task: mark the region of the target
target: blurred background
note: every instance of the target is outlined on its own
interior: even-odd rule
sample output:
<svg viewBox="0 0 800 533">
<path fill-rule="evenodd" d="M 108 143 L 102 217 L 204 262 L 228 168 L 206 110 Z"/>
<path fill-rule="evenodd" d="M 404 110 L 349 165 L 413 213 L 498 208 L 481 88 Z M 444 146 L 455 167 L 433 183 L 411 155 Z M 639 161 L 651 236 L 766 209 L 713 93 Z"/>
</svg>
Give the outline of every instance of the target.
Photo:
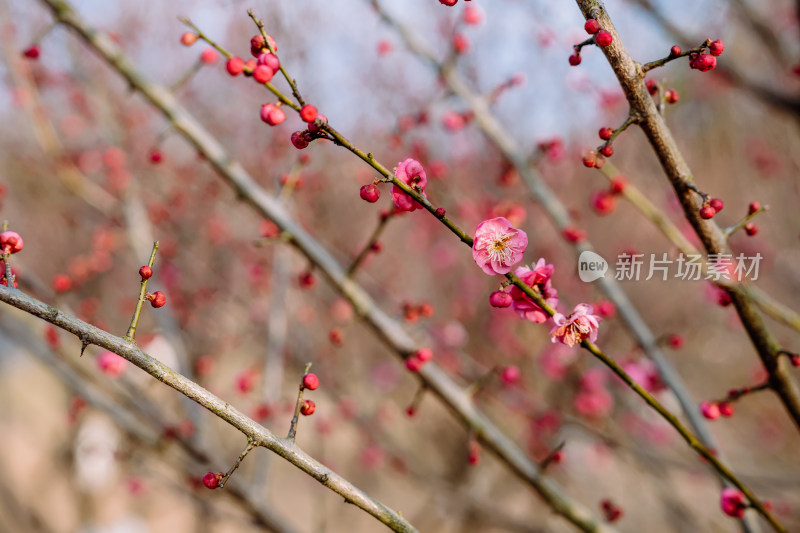
<svg viewBox="0 0 800 533">
<path fill-rule="evenodd" d="M 33 0 L 0 0 L 0 218 L 26 239 L 13 263 L 21 289 L 121 337 L 129 324 L 139 288 L 138 272 L 156 239 L 161 243 L 151 284 L 168 295 L 164 309 L 145 308 L 136 340 L 144 349 L 282 435 L 287 431 L 300 378 L 308 361 L 321 380 L 315 414 L 300 421 L 299 446 L 403 515 L 424 532 L 573 531 L 489 452 L 481 453 L 463 427 L 435 397 L 419 393 L 416 379 L 300 254 L 276 238 L 273 229 L 237 197 L 179 134 L 71 31 L 53 24 L 48 10 Z M 471 119 L 469 107 L 364 2 L 74 1 L 75 10 L 95 27 L 112 35 L 147 79 L 173 89 L 176 97 L 270 193 L 281 195 L 292 215 L 346 267 L 354 262 L 391 202 L 388 186 L 377 204 L 362 202 L 357 191 L 377 175 L 346 151 L 319 140 L 300 153 L 288 139 L 304 126 L 295 114 L 273 129 L 259 120 L 259 106 L 276 99 L 250 79 L 226 74 L 223 60 L 201 61 L 206 44 L 181 45 L 185 16 L 223 47 L 246 59 L 255 27 L 245 11 L 252 7 L 278 43 L 278 55 L 310 103 L 338 130 L 389 168 L 410 156 L 421 160 L 429 176 L 428 197 L 468 232 L 489 216 L 506 216 L 530 236 L 526 263 L 542 258 L 555 265 L 554 281 L 565 312 L 578 302 L 603 303 L 596 286 L 578 281 L 574 252 L 516 174 Z M 110 362 L 93 346 L 80 358 L 80 341 L 3 305 L 0 314 L 0 531 L 123 533 L 230 531 L 364 532 L 384 530 L 378 522 L 264 449 L 252 453 L 224 491 L 207 491 L 198 481 L 207 470 L 227 471 L 246 443 L 238 432 L 133 367 Z M 468 250 L 430 216 L 417 212 L 392 218 L 354 277 L 460 384 L 483 383 L 475 402 L 538 462 L 563 443 L 563 460 L 547 472 L 600 517 L 604 500 L 622 509 L 619 531 L 739 531 L 740 525 L 719 511 L 719 481 L 672 430 L 585 352 L 550 344 L 549 327 L 521 321 L 512 310 L 491 309 L 487 297 L 499 284 L 476 268 Z M 758 234 L 732 236 L 733 253 L 762 254 L 757 286 L 791 309 L 800 309 L 800 181 L 800 26 L 793 2 L 608 1 L 607 8 L 628 50 L 642 63 L 664 57 L 674 43 L 690 49 L 708 38 L 725 41 L 716 70 L 702 74 L 680 59 L 647 76 L 679 92 L 680 102 L 666 107 L 667 120 L 701 189 L 726 203 L 715 219 L 724 227 L 741 220 L 753 200 L 770 208 L 756 219 Z M 674 245 L 622 198 L 601 213 L 592 198 L 609 187 L 603 175 L 580 164 L 581 152 L 599 145 L 598 128 L 623 124 L 628 106 L 601 51 L 587 46 L 578 67 L 567 64 L 573 45 L 587 38 L 575 4 L 534 0 L 473 0 L 448 8 L 433 0 L 409 0 L 384 7 L 442 58 L 455 55 L 457 68 L 475 92 L 494 95 L 491 111 L 526 152 L 600 254 L 611 261 L 624 252 L 678 256 Z M 728 390 L 763 383 L 763 369 L 733 309 L 718 305 L 716 290 L 703 281 L 623 281 L 623 287 L 665 349 L 697 402 L 724 398 Z M 800 527 L 800 456 L 796 429 L 773 394 L 764 391 L 735 402 L 735 416 L 714 421 L 711 427 L 735 473 L 765 500 L 791 532 Z M 692 233 L 646 139 L 633 127 L 615 140 L 615 167 L 687 236 Z M 598 342 L 672 409 L 679 408 L 612 309 L 606 305 Z M 768 318 L 768 325 L 786 350 L 800 351 L 798 332 Z M 24 57 L 36 45 L 39 58 Z"/>
</svg>

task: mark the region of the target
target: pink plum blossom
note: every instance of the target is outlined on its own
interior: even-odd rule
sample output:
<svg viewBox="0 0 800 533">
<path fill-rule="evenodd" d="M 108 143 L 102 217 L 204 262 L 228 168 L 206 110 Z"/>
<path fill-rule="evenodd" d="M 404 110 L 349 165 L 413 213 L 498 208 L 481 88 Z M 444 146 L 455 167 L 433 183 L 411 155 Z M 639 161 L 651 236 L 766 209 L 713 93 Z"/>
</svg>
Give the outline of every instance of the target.
<svg viewBox="0 0 800 533">
<path fill-rule="evenodd" d="M 576 353 L 565 346 L 560 344 L 556 344 L 544 349 L 538 360 L 539 365 L 545 376 L 555 381 L 561 381 L 565 379 L 567 375 L 569 365 L 573 363 L 577 357 Z"/>
<path fill-rule="evenodd" d="M 550 281 L 554 268 L 552 264 L 546 264 L 544 259 L 540 258 L 533 268 L 525 267 L 518 267 L 514 273 L 524 283 L 531 287 L 540 294 L 547 304 L 554 308 L 558 305 L 558 293 L 552 286 Z M 548 318 L 548 314 L 518 287 L 512 285 L 510 293 L 513 299 L 513 308 L 522 318 L 537 323 L 544 323 Z"/>
<path fill-rule="evenodd" d="M 477 265 L 488 275 L 503 274 L 509 273 L 515 264 L 521 261 L 528 243 L 528 238 L 524 231 L 513 228 L 511 224 L 506 218 L 499 217 L 485 220 L 478 225 L 475 234 L 473 245 L 473 257 Z"/>
<path fill-rule="evenodd" d="M 458 113 L 454 111 L 449 111 L 444 114 L 442 118 L 442 122 L 445 128 L 451 132 L 456 132 L 464 128 L 465 122 L 463 116 Z"/>
<path fill-rule="evenodd" d="M 655 363 L 650 360 L 643 359 L 632 361 L 623 361 L 620 365 L 633 379 L 637 383 L 651 393 L 657 393 L 665 388 Z M 617 378 L 620 384 L 624 383 L 621 379 Z"/>
<path fill-rule="evenodd" d="M 566 345 L 571 347 L 587 338 L 594 342 L 596 341 L 600 317 L 593 314 L 594 310 L 592 306 L 588 304 L 577 304 L 570 315 L 566 317 L 560 313 L 556 313 L 553 317 L 555 326 L 550 333 L 552 342 L 559 341 Z"/>
<path fill-rule="evenodd" d="M 424 192 L 427 182 L 426 174 L 421 164 L 414 159 L 409 158 L 397 164 L 395 171 L 395 177 L 406 184 L 410 187 L 419 191 L 423 197 L 426 197 Z M 421 205 L 395 184 L 392 188 L 392 200 L 399 211 L 413 211 L 421 208 Z"/>
<path fill-rule="evenodd" d="M 596 419 L 603 418 L 609 415 L 613 409 L 614 405 L 613 397 L 604 387 L 596 390 L 582 390 L 574 397 L 574 409 L 582 416 L 589 419 Z"/>
<path fill-rule="evenodd" d="M 104 351 L 97 356 L 97 364 L 101 371 L 112 377 L 118 377 L 125 372 L 128 362 L 120 356 L 110 351 Z"/>
</svg>

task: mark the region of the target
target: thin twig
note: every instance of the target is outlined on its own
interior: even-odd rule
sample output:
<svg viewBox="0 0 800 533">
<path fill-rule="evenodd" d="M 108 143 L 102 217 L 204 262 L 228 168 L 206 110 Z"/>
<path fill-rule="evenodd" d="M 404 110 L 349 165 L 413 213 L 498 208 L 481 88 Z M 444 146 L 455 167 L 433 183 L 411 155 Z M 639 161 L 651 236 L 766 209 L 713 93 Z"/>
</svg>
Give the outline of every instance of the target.
<svg viewBox="0 0 800 533">
<path fill-rule="evenodd" d="M 300 384 L 293 416 L 287 438 L 291 441 L 295 440 L 300 413 L 301 408 L 303 401 L 304 386 L 302 380 Z M 304 376 L 309 373 L 312 364 L 308 362 L 305 367 Z"/>
<path fill-rule="evenodd" d="M 229 479 L 242 463 L 244 459 L 256 446 L 255 442 L 248 437 L 248 442 L 245 448 L 231 467 L 223 476 L 219 483 L 218 487 L 223 488 Z"/>
<path fill-rule="evenodd" d="M 146 289 L 149 278 L 142 278 L 140 288 L 140 292 L 137 303 L 130 325 L 124 338 L 130 341 L 134 341 L 136 329 L 139 321 L 142 308 L 145 301 Z M 157 240 L 153 245 L 150 257 L 147 266 L 152 269 L 157 251 L 160 243 Z"/>
<path fill-rule="evenodd" d="M 304 106 L 305 102 L 297 87 L 296 82 L 287 72 L 282 62 L 280 62 L 279 69 L 282 74 L 289 85 L 293 95 L 300 107 Z M 262 20 L 256 17 L 252 9 L 248 9 L 248 14 L 253 21 L 257 26 L 264 40 L 265 44 L 269 51 L 277 56 L 276 50 L 273 49 L 267 34 Z"/>
<path fill-rule="evenodd" d="M 347 270 L 348 277 L 352 277 L 371 251 L 372 251 L 386 227 L 389 220 L 393 215 L 394 211 L 390 211 L 386 216 L 381 215 L 378 223 L 367 241 L 353 262 Z"/>
</svg>

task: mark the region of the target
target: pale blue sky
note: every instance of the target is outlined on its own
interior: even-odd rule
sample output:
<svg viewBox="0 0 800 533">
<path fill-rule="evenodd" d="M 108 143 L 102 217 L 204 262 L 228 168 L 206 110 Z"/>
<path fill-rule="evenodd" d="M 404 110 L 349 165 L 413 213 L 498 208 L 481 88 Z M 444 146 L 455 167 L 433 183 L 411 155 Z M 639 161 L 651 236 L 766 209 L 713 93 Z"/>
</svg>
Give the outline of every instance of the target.
<svg viewBox="0 0 800 533">
<path fill-rule="evenodd" d="M 279 53 L 314 101 L 345 129 L 384 110 L 392 113 L 413 112 L 417 106 L 403 98 L 415 87 L 412 99 L 430 97 L 434 80 L 432 72 L 402 50 L 398 37 L 378 22 L 365 0 L 308 0 L 296 2 L 230 0 L 171 2 L 144 0 L 135 4 L 114 0 L 73 0 L 79 13 L 100 27 L 115 29 L 126 23 L 135 26 L 142 44 L 134 60 L 155 79 L 164 82 L 174 79 L 178 61 L 192 62 L 193 52 L 181 50 L 176 40 L 184 28 L 177 20 L 178 15 L 188 16 L 209 34 L 240 54 L 246 53 L 247 34 L 237 43 L 227 28 L 234 21 L 247 22 L 246 9 L 251 7 L 270 24 L 271 19 L 282 21 L 276 35 L 284 45 Z M 486 21 L 481 27 L 465 29 L 473 44 L 473 52 L 463 59 L 466 68 L 476 73 L 478 87 L 486 90 L 517 72 L 524 74 L 528 84 L 505 95 L 496 110 L 520 139 L 529 144 L 537 139 L 584 129 L 592 136 L 597 119 L 597 91 L 618 91 L 610 69 L 598 50 L 586 49 L 582 66 L 571 69 L 566 62 L 573 42 L 583 39 L 582 18 L 574 2 L 534 0 L 471 1 L 486 12 Z M 664 55 L 672 43 L 640 9 L 623 0 L 613 0 L 606 3 L 629 49 L 644 61 Z M 434 0 L 408 0 L 383 3 L 432 45 L 443 51 L 444 42 L 436 36 L 443 19 L 458 17 L 466 4 L 462 2 L 449 9 Z M 702 35 L 700 28 L 713 29 L 727 3 L 717 0 L 662 2 L 680 27 L 691 34 Z M 10 0 L 21 46 L 47 19 L 44 10 L 33 0 Z M 378 61 L 375 47 L 382 37 L 396 44 L 396 52 Z M 44 49 L 65 45 L 63 30 L 45 38 Z M 379 87 L 392 87 L 397 93 L 363 90 L 377 78 Z M 687 69 L 676 66 L 663 70 L 666 76 L 684 76 Z M 547 33 L 554 37 L 551 45 L 544 47 L 539 44 L 540 35 Z M 437 103 L 434 112 L 448 110 L 449 102 Z M 5 90 L 0 105 L 8 106 L 8 96 Z M 733 38 L 723 33 L 713 37 Z"/>
</svg>

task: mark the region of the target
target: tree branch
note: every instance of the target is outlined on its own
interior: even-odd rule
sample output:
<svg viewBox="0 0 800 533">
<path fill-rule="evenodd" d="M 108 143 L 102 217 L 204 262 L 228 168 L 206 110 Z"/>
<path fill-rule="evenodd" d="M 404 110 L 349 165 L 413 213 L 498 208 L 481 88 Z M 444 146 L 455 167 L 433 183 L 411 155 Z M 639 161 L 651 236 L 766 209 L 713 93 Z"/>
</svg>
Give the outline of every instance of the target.
<svg viewBox="0 0 800 533">
<path fill-rule="evenodd" d="M 104 331 L 64 313 L 17 290 L 0 285 L 0 300 L 10 305 L 44 320 L 75 335 L 84 342 L 95 345 L 118 354 L 149 374 L 202 406 L 243 433 L 258 446 L 262 446 L 279 455 L 319 482 L 377 519 L 394 531 L 408 533 L 418 531 L 396 512 L 365 493 L 340 476 L 323 465 L 304 452 L 294 443 L 286 439 L 280 438 L 204 388 L 145 353 L 133 343 Z"/>
<path fill-rule="evenodd" d="M 697 195 L 692 189 L 695 183 L 689 167 L 685 161 L 663 117 L 657 112 L 656 105 L 645 87 L 641 65 L 634 61 L 626 49 L 601 1 L 597 0 L 576 0 L 585 18 L 595 18 L 613 37 L 612 45 L 602 48 L 625 94 L 632 111 L 640 114 L 642 119 L 639 124 L 656 154 L 681 203 L 685 215 L 709 254 L 730 254 L 724 233 L 713 220 L 703 220 L 700 216 Z M 737 288 L 730 288 L 728 292 L 744 326 L 768 373 L 770 386 L 778 395 L 796 426 L 800 429 L 800 392 L 788 371 L 785 359 L 778 356 L 779 345 L 764 323 L 762 318 L 745 292 Z"/>
</svg>

